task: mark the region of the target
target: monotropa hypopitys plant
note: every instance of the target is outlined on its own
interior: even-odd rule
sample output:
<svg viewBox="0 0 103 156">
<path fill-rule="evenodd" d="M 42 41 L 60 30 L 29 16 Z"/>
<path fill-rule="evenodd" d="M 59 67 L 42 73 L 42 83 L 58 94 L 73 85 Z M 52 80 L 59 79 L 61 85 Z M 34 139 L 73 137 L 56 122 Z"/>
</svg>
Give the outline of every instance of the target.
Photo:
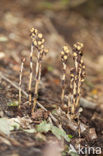
<svg viewBox="0 0 103 156">
<path fill-rule="evenodd" d="M 61 52 L 61 59 L 63 67 L 62 81 L 62 91 L 61 95 L 62 109 L 64 106 L 64 99 L 65 93 L 66 79 L 66 75 L 67 63 L 70 51 L 68 47 L 66 46 L 64 46 Z"/>
<path fill-rule="evenodd" d="M 77 42 L 77 43 L 73 45 L 73 54 L 74 66 L 75 67 L 70 70 L 70 92 L 71 96 L 67 96 L 69 97 L 68 100 L 68 109 L 69 111 L 67 112 L 71 114 L 73 118 L 76 116 L 77 111 L 79 107 L 79 102 L 81 94 L 81 90 L 82 84 L 84 80 L 85 76 L 85 67 L 82 56 L 83 56 L 83 50 L 82 52 L 83 46 L 83 44 L 79 42 Z M 72 95 L 72 99 L 71 97 Z"/>
<path fill-rule="evenodd" d="M 44 55 L 46 55 L 48 53 L 48 49 L 46 49 L 44 43 L 45 43 L 45 39 L 43 38 L 43 34 L 41 33 L 36 29 L 32 28 L 31 31 L 32 46 L 35 47 L 36 51 L 37 49 L 37 55 L 36 70 L 35 77 L 36 81 L 35 84 L 34 97 L 32 110 L 32 114 L 34 111 L 36 106 L 38 94 L 38 89 L 40 81 L 41 75 L 41 63 L 43 59 Z M 33 70 L 30 70 L 30 74 L 29 89 L 29 93 L 31 90 L 31 85 L 32 73 L 31 75 L 32 71 Z M 30 58 L 31 64 L 31 68 L 32 66 L 32 59 L 31 60 Z M 31 95 L 29 98 L 30 98 L 29 101 L 30 103 L 31 99 Z M 31 58 L 32 58 L 32 54 L 31 53 Z M 32 52 L 33 47 L 31 50 Z"/>
</svg>

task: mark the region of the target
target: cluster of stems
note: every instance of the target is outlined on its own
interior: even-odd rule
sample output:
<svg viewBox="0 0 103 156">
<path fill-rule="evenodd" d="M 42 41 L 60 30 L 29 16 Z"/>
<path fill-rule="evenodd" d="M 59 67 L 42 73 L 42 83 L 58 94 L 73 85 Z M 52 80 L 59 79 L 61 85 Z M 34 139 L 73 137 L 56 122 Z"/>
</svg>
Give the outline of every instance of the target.
<svg viewBox="0 0 103 156">
<path fill-rule="evenodd" d="M 73 50 L 73 54 L 74 66 L 75 67 L 70 70 L 70 95 L 68 97 L 68 112 L 70 112 L 73 118 L 74 117 L 75 117 L 76 114 L 78 110 L 79 106 L 79 102 L 81 93 L 81 88 L 83 80 L 84 82 L 85 74 L 85 66 L 82 58 L 83 54 L 82 50 L 83 46 L 83 44 L 79 42 L 78 41 L 75 45 L 74 43 Z M 71 97 L 72 95 L 72 99 Z"/>
<path fill-rule="evenodd" d="M 65 89 L 66 83 L 65 85 L 66 81 L 65 83 L 66 79 L 66 74 L 67 62 L 69 55 L 70 52 L 68 47 L 66 46 L 64 46 L 61 52 L 61 59 L 63 67 L 63 71 L 62 80 L 62 91 L 61 95 L 62 109 L 64 106 L 64 101 Z"/>
<path fill-rule="evenodd" d="M 76 116 L 77 113 L 78 115 L 79 102 L 81 94 L 81 90 L 82 82 L 84 81 L 85 75 L 85 66 L 82 58 L 83 54 L 82 48 L 83 50 L 83 44 L 79 42 L 77 42 L 77 43 L 73 45 L 72 56 L 73 54 L 74 67 L 70 69 L 70 89 L 68 97 L 68 112 L 67 110 L 68 114 L 72 117 L 70 118 L 75 118 Z M 67 46 L 64 46 L 62 51 L 61 54 L 61 59 L 63 66 L 62 84 L 62 89 L 61 98 L 62 108 L 65 108 L 64 99 L 65 94 L 66 78 L 66 71 L 68 58 L 70 54 L 70 51 Z"/>
<path fill-rule="evenodd" d="M 36 29 L 32 28 L 31 31 L 31 35 L 32 43 L 31 47 L 30 60 L 30 72 L 29 87 L 29 103 L 31 106 L 31 92 L 32 76 L 33 75 L 32 72 L 33 72 L 32 69 L 32 59 L 34 48 L 37 50 L 37 58 L 36 67 L 35 80 L 36 78 L 34 93 L 34 98 L 33 102 L 32 113 L 34 112 L 36 106 L 38 94 L 38 89 L 40 81 L 41 75 L 41 63 L 44 56 L 45 55 L 48 53 L 48 49 L 46 49 L 44 45 L 45 41 L 43 37 L 42 33 L 41 33 Z"/>
<path fill-rule="evenodd" d="M 83 44 L 79 42 L 77 42 L 77 43 L 73 45 L 73 53 L 72 51 L 74 63 L 74 68 L 71 68 L 70 73 L 70 91 L 68 97 L 68 114 L 70 114 L 72 118 L 75 118 L 75 115 L 78 113 L 79 103 L 81 92 L 81 87 L 85 77 L 85 66 L 82 58 L 83 54 L 82 50 L 83 46 Z M 32 41 L 30 55 L 30 67 L 29 86 L 28 85 L 29 92 L 29 105 L 31 105 L 32 103 L 32 99 L 31 90 L 33 75 L 33 58 L 34 50 L 38 51 L 37 52 L 36 70 L 35 73 L 35 82 L 34 95 L 32 110 L 32 112 L 33 114 L 36 106 L 38 95 L 38 90 L 41 77 L 41 66 L 43 58 L 48 52 L 48 49 L 45 48 L 45 39 L 43 38 L 43 34 L 38 31 L 37 29 L 33 28 L 31 30 L 31 39 Z M 63 67 L 62 84 L 62 91 L 61 96 L 62 107 L 63 109 L 64 105 L 65 87 L 66 85 L 66 74 L 67 64 L 68 58 L 70 54 L 70 50 L 69 50 L 68 46 L 64 46 L 61 52 L 61 59 Z M 22 76 L 25 59 L 25 57 L 22 61 L 21 66 L 19 82 L 19 107 L 20 109 L 21 101 L 21 90 Z"/>
</svg>

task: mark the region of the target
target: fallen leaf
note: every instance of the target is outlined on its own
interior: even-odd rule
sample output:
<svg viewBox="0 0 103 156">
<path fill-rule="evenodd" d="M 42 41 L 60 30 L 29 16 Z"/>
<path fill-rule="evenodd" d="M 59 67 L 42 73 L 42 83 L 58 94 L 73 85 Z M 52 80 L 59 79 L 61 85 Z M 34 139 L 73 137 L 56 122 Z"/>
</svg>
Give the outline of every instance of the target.
<svg viewBox="0 0 103 156">
<path fill-rule="evenodd" d="M 0 118 L 0 132 L 1 132 L 7 135 L 10 135 L 10 126 L 7 118 Z"/>
<path fill-rule="evenodd" d="M 52 125 L 46 122 L 47 121 L 42 121 L 42 123 L 41 123 L 37 126 L 37 130 L 38 132 L 42 132 L 47 133 L 49 130 L 50 132 L 51 126 Z"/>
<path fill-rule="evenodd" d="M 69 137 L 63 129 L 58 128 L 55 126 L 51 126 L 51 130 L 54 135 L 59 139 L 62 139 L 62 137 L 68 142 L 70 142 L 70 138 Z"/>
<path fill-rule="evenodd" d="M 36 129 L 32 128 L 33 129 L 23 129 L 24 132 L 31 133 L 36 133 Z"/>
<path fill-rule="evenodd" d="M 18 119 L 19 118 L 11 118 L 13 119 L 8 119 L 9 124 L 10 128 L 10 131 L 17 130 L 21 129 L 20 128 L 20 123 Z"/>
<path fill-rule="evenodd" d="M 51 124 L 46 122 L 47 121 L 42 121 L 42 123 L 40 123 L 37 127 L 37 131 L 43 133 L 41 132 L 48 133 L 46 132 L 51 131 L 59 140 L 63 138 L 68 142 L 70 142 L 69 134 L 68 136 L 64 130 L 57 127 Z"/>
</svg>

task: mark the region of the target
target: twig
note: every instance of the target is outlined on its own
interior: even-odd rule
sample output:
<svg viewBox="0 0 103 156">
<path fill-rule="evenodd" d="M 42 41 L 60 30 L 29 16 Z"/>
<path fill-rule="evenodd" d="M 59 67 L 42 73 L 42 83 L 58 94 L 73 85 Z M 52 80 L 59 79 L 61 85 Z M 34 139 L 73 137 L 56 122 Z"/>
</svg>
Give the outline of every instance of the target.
<svg viewBox="0 0 103 156">
<path fill-rule="evenodd" d="M 9 83 L 18 90 L 19 90 L 19 86 L 14 83 L 14 82 L 9 79 L 1 72 L 0 73 L 0 77 Z M 22 88 L 21 91 L 27 98 L 28 96 L 28 95 Z"/>
<path fill-rule="evenodd" d="M 56 115 L 58 117 L 58 121 L 61 123 L 63 124 L 61 125 L 68 127 L 74 131 L 77 131 L 78 129 L 78 124 L 75 120 L 69 119 L 68 121 L 68 116 L 65 112 L 60 109 L 58 109 Z M 87 126 L 81 122 L 79 124 L 80 132 L 82 133 L 87 130 L 88 126 Z"/>
<path fill-rule="evenodd" d="M 60 122 L 61 120 L 63 125 L 68 127 L 74 131 L 76 132 L 78 129 L 78 123 L 77 123 L 73 120 L 67 120 L 67 118 L 62 116 L 58 119 L 60 119 Z M 84 123 L 80 122 L 79 125 L 80 123 L 80 132 L 83 133 L 88 129 L 88 125 L 87 127 Z"/>
</svg>

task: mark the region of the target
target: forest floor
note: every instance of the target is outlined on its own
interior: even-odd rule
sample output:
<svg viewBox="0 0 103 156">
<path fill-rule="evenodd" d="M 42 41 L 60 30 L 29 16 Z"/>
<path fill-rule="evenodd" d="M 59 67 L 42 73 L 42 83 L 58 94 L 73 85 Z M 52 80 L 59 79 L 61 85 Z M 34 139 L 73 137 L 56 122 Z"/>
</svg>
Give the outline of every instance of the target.
<svg viewBox="0 0 103 156">
<path fill-rule="evenodd" d="M 64 151 L 64 155 L 70 155 L 65 152 L 70 144 L 76 149 L 79 141 L 82 146 L 86 145 L 90 147 L 99 147 L 103 150 L 103 82 L 103 23 L 102 21 L 103 15 L 101 15 L 101 18 L 96 18 L 92 16 L 88 18 L 84 16 L 79 12 L 74 10 L 58 11 L 59 12 L 46 11 L 41 13 L 39 12 L 34 12 L 29 9 L 22 7 L 18 4 L 12 3 L 7 3 L 1 2 L 3 6 L 0 10 L 0 78 L 0 117 L 8 119 L 12 122 L 16 118 L 21 124 L 22 129 L 14 129 L 10 132 L 9 136 L 0 132 L 0 156 L 35 156 L 41 156 L 44 150 L 44 146 L 51 140 L 55 142 L 57 147 Z M 86 131 L 82 133 L 80 139 L 78 136 L 78 131 L 73 129 L 67 125 L 68 121 L 59 121 L 59 116 L 57 119 L 68 134 L 73 136 L 69 144 L 65 140 L 58 141 L 51 132 L 40 134 L 42 133 L 34 133 L 26 132 L 25 129 L 32 129 L 43 121 L 49 119 L 50 113 L 62 106 L 60 100 L 61 92 L 61 86 L 62 66 L 59 53 L 66 42 L 71 47 L 77 41 L 83 42 L 84 46 L 84 60 L 86 67 L 86 79 L 82 88 L 82 98 L 86 100 L 88 104 L 91 102 L 93 102 L 89 104 L 96 104 L 96 107 L 88 106 L 84 106 L 83 111 L 80 116 L 80 120 L 86 127 Z M 41 107 L 37 106 L 34 119 L 29 116 L 30 114 L 30 110 L 27 101 L 29 100 L 25 94 L 22 94 L 22 108 L 21 112 L 18 112 L 17 107 L 13 107 L 7 106 L 11 103 L 18 100 L 18 89 L 12 85 L 15 84 L 18 86 L 19 80 L 19 75 L 21 60 L 21 58 L 26 58 L 22 87 L 24 91 L 28 94 L 29 66 L 30 45 L 31 45 L 30 33 L 29 30 L 33 27 L 38 28 L 43 34 L 46 40 L 46 45 L 49 49 L 49 52 L 43 63 L 42 71 L 42 75 L 39 92 L 38 102 L 45 107 L 48 111 L 44 111 Z M 35 76 L 35 65 L 36 59 L 35 55 L 33 59 L 34 74 Z M 69 93 L 68 78 L 67 81 L 66 96 Z M 32 97 L 33 95 L 35 81 L 33 79 L 32 92 Z M 69 77 L 69 66 L 68 64 L 67 73 L 67 77 Z"/>
</svg>

